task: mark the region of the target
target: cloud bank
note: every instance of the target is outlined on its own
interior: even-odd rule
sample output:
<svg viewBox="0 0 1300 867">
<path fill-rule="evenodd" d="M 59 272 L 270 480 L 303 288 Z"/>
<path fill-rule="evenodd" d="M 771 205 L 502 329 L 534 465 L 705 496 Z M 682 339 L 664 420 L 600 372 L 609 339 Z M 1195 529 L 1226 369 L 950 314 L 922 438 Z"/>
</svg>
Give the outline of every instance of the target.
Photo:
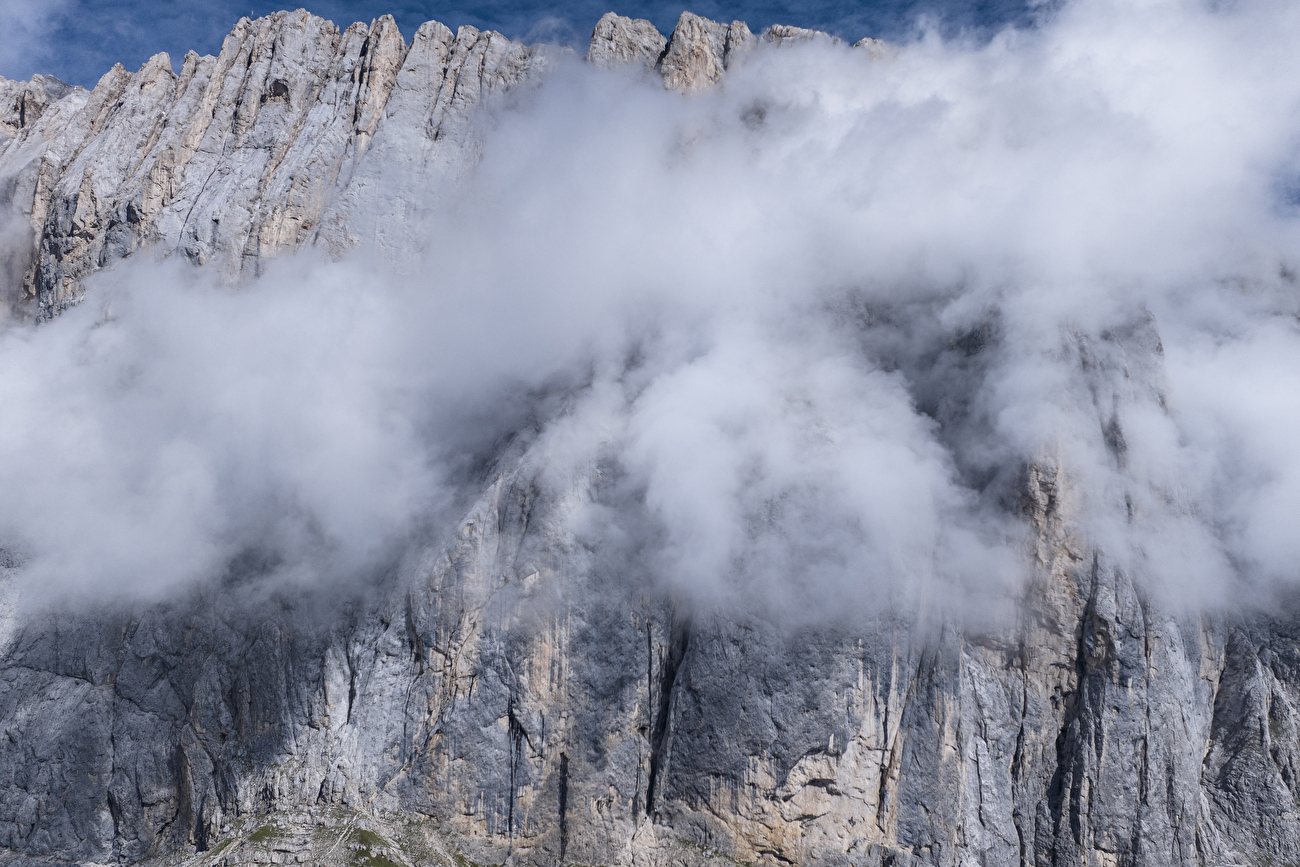
<svg viewBox="0 0 1300 867">
<path fill-rule="evenodd" d="M 563 62 L 529 98 L 491 113 L 481 164 L 410 233 L 419 240 L 405 261 L 284 259 L 248 287 L 218 288 L 187 266 L 125 261 L 94 280 L 84 305 L 42 328 L 12 327 L 0 337 L 0 539 L 23 555 L 22 581 L 56 595 L 156 595 L 223 573 L 255 552 L 265 571 L 302 581 L 347 580 L 385 568 L 406 545 L 444 533 L 511 437 L 527 432 L 529 465 L 557 492 L 580 478 L 603 477 L 580 523 L 593 547 L 635 536 L 654 580 L 705 603 L 744 599 L 777 609 L 822 612 L 904 601 L 965 606 L 1014 593 L 1030 569 L 1026 526 L 1019 513 L 1027 466 L 1053 465 L 1069 485 L 1073 533 L 1162 597 L 1199 606 L 1295 582 L 1300 462 L 1292 433 L 1300 419 L 1296 173 L 1300 127 L 1300 11 L 1280 1 L 1233 6 L 1180 0 L 1081 0 L 980 44 L 925 35 L 881 63 L 847 47 L 815 44 L 755 50 L 713 92 L 686 99 L 634 74 Z M 424 196 L 393 177 L 391 196 Z"/>
</svg>

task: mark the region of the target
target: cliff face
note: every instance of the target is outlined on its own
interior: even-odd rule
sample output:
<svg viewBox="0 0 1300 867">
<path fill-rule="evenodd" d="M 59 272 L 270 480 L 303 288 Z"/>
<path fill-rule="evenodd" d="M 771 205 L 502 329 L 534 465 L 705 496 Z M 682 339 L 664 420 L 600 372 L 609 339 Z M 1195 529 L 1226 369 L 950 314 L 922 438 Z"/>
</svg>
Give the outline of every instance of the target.
<svg viewBox="0 0 1300 867">
<path fill-rule="evenodd" d="M 256 272 L 258 261 L 308 243 L 346 244 L 343 226 L 331 217 L 331 204 L 361 196 L 368 148 L 402 152 L 402 169 L 417 177 L 464 163 L 475 145 L 467 127 L 469 110 L 488 93 L 518 83 L 544 63 L 538 51 L 465 26 L 456 34 L 434 21 L 420 28 L 408 47 L 389 16 L 340 31 L 334 24 L 301 11 L 238 23 L 215 58 L 188 54 L 177 77 L 166 54 L 157 55 L 133 75 L 117 65 L 88 93 L 47 80 L 5 83 L 5 142 L 0 164 L 8 201 L 22 211 L 35 231 L 32 255 L 21 289 L 42 317 L 52 316 L 78 299 L 80 278 L 145 246 L 162 253 L 173 251 L 235 277 Z"/>
<path fill-rule="evenodd" d="M 1077 539 L 1068 470 L 1046 459 L 1025 472 L 1018 508 L 1033 532 L 1036 574 L 1012 627 L 987 635 L 902 610 L 865 623 L 791 629 L 761 619 L 697 611 L 623 581 L 573 535 L 574 504 L 602 497 L 598 472 L 558 498 L 541 496 L 527 455 L 504 463 L 447 548 L 414 553 L 401 576 L 344 606 L 311 597 L 239 604 L 236 575 L 167 604 L 103 614 L 5 615 L 0 662 L 0 841 L 7 863 L 126 862 L 150 858 L 182 863 L 703 863 L 1084 865 L 1287 862 L 1300 857 L 1300 630 L 1290 612 L 1251 621 L 1164 614 L 1134 580 Z M 49 79 L 0 83 L 0 178 L 32 234 L 15 309 L 45 318 L 78 301 L 84 276 L 133 252 L 174 253 L 238 279 L 275 254 L 313 244 L 337 253 L 362 237 L 393 248 L 409 242 L 378 180 L 389 173 L 433 183 L 472 167 L 477 145 L 474 106 L 544 74 L 547 54 L 488 32 L 424 24 L 408 46 L 388 17 L 344 30 L 299 11 L 237 24 L 217 58 L 187 55 L 179 77 L 161 54 L 133 75 L 117 66 L 89 93 Z M 596 26 L 587 60 L 596 65 L 643 64 L 681 92 L 706 89 L 758 42 L 830 38 L 795 28 L 773 28 L 756 38 L 741 21 L 725 25 L 686 14 L 667 40 L 646 22 L 608 15 Z M 1111 407 L 1134 374 L 1158 391 L 1160 341 L 1143 328 L 1078 358 L 1078 368 Z"/>
</svg>

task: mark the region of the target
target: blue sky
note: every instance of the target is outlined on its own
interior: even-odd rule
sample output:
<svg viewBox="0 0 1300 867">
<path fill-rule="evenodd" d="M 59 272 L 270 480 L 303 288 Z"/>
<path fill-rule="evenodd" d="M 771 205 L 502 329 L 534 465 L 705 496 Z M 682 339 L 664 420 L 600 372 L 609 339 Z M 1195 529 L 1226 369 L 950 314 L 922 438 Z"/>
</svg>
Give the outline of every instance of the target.
<svg viewBox="0 0 1300 867">
<path fill-rule="evenodd" d="M 0 76 L 23 79 L 38 71 L 89 87 L 117 61 L 134 70 L 157 51 L 168 51 L 176 64 L 188 49 L 216 54 L 224 36 L 240 16 L 305 6 L 312 12 L 342 24 L 392 13 L 408 38 L 421 22 L 434 18 L 454 27 L 464 24 L 499 30 L 512 37 L 583 44 L 596 20 L 611 8 L 621 14 L 649 18 L 666 34 L 683 8 L 717 19 L 745 19 L 754 30 L 775 22 L 817 27 L 854 40 L 867 35 L 896 39 L 914 29 L 920 15 L 941 19 L 945 30 L 984 29 L 1027 19 L 1027 0 L 812 0 L 581 0 L 560 3 L 543 0 L 307 0 L 306 4 L 237 0 L 0 0 L 0 17 L 17 21 L 22 49 L 0 52 Z"/>
</svg>

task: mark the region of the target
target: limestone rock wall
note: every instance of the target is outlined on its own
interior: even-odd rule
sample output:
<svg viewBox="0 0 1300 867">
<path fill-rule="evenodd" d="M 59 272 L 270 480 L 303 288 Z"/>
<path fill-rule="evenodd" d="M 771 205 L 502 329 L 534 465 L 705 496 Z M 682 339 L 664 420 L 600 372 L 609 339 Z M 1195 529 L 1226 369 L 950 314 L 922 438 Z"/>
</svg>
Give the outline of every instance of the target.
<svg viewBox="0 0 1300 867">
<path fill-rule="evenodd" d="M 434 20 L 420 27 L 408 46 L 389 15 L 344 29 L 300 10 L 237 23 L 216 58 L 187 54 L 177 75 L 167 54 L 156 55 L 134 74 L 117 65 L 89 92 L 41 75 L 28 82 L 0 81 L 0 202 L 30 225 L 30 250 L 5 268 L 21 274 L 20 288 L 7 300 L 19 314 L 50 318 L 81 298 L 83 278 L 116 260 L 148 248 L 154 255 L 180 254 L 233 280 L 255 274 L 263 260 L 312 243 L 336 255 L 362 239 L 392 250 L 411 250 L 415 211 L 437 201 L 436 188 L 474 164 L 479 146 L 472 117 L 481 100 L 545 75 L 547 51 L 468 26 L 453 32 Z M 605 68 L 638 61 L 660 72 L 666 88 L 695 93 L 715 85 L 729 65 L 758 41 L 742 21 L 724 25 L 685 12 L 668 39 L 649 23 L 609 13 L 596 26 L 586 57 Z M 815 31 L 777 26 L 763 32 L 764 42 L 800 41 L 819 36 Z M 419 196 L 393 194 L 398 186 L 422 188 Z"/>
<path fill-rule="evenodd" d="M 720 858 L 767 864 L 1225 864 L 1296 853 L 1297 646 L 1294 618 L 1232 623 L 1164 616 L 1099 554 L 1082 552 L 1069 535 L 1069 492 L 1052 471 L 1034 470 L 1027 481 L 1024 509 L 1039 533 L 1040 577 L 1024 601 L 1022 625 L 999 635 L 969 634 L 949 623 L 922 623 L 902 612 L 870 623 L 789 632 L 761 620 L 689 615 L 608 575 L 568 532 L 573 502 L 596 493 L 580 484 L 568 500 L 542 502 L 524 474 L 504 472 L 484 494 L 448 550 L 426 553 L 410 580 L 321 619 L 308 598 L 245 609 L 223 603 L 220 589 L 166 606 L 105 617 L 64 617 L 21 624 L 9 642 L 0 676 L 0 846 L 62 861 L 127 861 L 178 849 L 206 865 L 248 818 L 335 809 L 368 816 L 391 839 L 400 822 L 423 819 L 475 863 L 709 863 Z M 220 863 L 257 863 L 256 847 L 246 839 Z M 395 849 L 393 863 L 435 863 Z"/>
<path fill-rule="evenodd" d="M 572 535 L 575 504 L 601 496 L 597 472 L 561 497 L 541 497 L 524 458 L 504 459 L 449 546 L 420 553 L 388 584 L 342 605 L 280 595 L 247 607 L 224 585 L 138 611 L 0 618 L 0 863 L 164 863 L 511 864 L 1135 865 L 1289 863 L 1300 856 L 1300 621 L 1288 610 L 1269 618 L 1191 618 L 1163 613 L 1129 576 L 1076 539 L 1069 472 L 1048 458 L 1025 470 L 1019 506 L 1033 533 L 1037 573 L 1013 626 L 990 636 L 899 612 L 872 621 L 789 632 L 757 618 L 685 612 L 668 597 L 624 583 Z M 186 56 L 179 76 L 161 54 L 134 74 L 115 67 L 90 93 L 46 78 L 0 84 L 0 189 L 31 235 L 18 307 L 48 317 L 76 301 L 86 274 L 139 250 L 173 253 L 239 278 L 278 252 L 317 242 L 340 250 L 362 238 L 402 248 L 402 202 L 386 196 L 387 178 L 432 184 L 473 164 L 475 105 L 543 74 L 546 54 L 493 33 L 426 23 L 407 44 L 388 17 L 343 29 L 299 11 L 239 22 L 217 57 Z M 668 39 L 646 22 L 606 15 L 597 25 L 587 57 L 598 66 L 640 62 L 682 92 L 710 87 L 752 44 L 830 38 L 790 27 L 761 34 L 686 14 Z M 1079 364 L 1111 407 L 1131 372 L 1158 393 L 1160 357 L 1152 325 Z M 366 209 L 381 215 L 363 226 L 351 216 Z"/>
<path fill-rule="evenodd" d="M 36 237 L 21 289 L 39 317 L 50 317 L 79 299 L 82 277 L 145 246 L 164 254 L 174 251 L 235 278 L 256 272 L 259 261 L 316 240 L 330 208 L 372 146 L 413 163 L 443 167 L 463 159 L 468 142 L 467 114 L 486 92 L 521 81 L 536 63 L 536 51 L 466 26 L 455 34 L 433 21 L 418 31 L 411 51 L 389 16 L 340 30 L 334 24 L 301 11 L 239 21 L 216 58 L 187 54 L 178 76 L 165 53 L 154 57 L 134 74 L 115 66 L 89 94 L 43 79 L 24 85 L 5 82 L 8 112 L 0 129 L 0 173 L 6 200 L 27 216 Z M 331 241 L 346 233 L 339 219 L 330 223 Z"/>
</svg>

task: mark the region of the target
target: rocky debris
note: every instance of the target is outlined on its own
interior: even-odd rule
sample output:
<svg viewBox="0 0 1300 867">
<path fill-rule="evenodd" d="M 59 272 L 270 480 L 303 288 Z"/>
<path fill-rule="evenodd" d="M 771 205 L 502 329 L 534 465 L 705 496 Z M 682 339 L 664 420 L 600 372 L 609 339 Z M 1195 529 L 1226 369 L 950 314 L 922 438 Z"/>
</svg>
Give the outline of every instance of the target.
<svg viewBox="0 0 1300 867">
<path fill-rule="evenodd" d="M 599 67 L 608 68 L 624 64 L 637 62 L 655 68 L 663 56 L 668 41 L 648 20 L 623 17 L 611 12 L 602 16 L 594 29 L 586 56 L 588 62 Z"/>
</svg>

